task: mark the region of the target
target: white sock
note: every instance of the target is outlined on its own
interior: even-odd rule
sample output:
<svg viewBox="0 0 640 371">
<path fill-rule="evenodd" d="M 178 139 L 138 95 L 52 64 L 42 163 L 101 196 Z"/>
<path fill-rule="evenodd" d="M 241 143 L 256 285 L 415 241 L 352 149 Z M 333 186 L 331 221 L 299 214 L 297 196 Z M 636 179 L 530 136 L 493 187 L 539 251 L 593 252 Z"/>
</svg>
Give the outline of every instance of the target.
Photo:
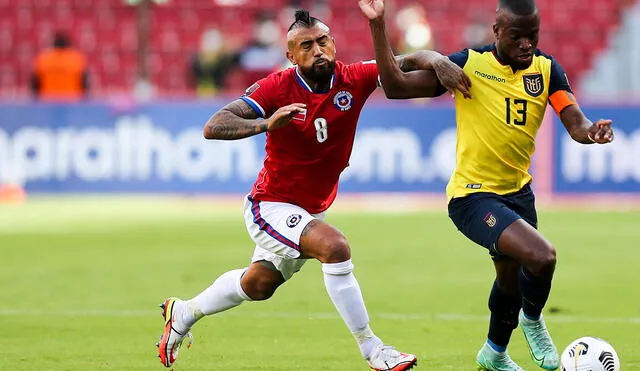
<svg viewBox="0 0 640 371">
<path fill-rule="evenodd" d="M 339 263 L 328 263 L 322 264 L 326 289 L 334 304 L 349 329 L 350 329 L 357 341 L 363 356 L 368 359 L 375 347 L 382 342 L 372 331 L 369 326 L 369 318 L 358 282 L 353 274 L 353 265 L 351 260 Z"/>
<path fill-rule="evenodd" d="M 248 268 L 244 268 L 226 272 L 216 279 L 213 284 L 192 299 L 186 302 L 189 310 L 183 311 L 182 320 L 189 328 L 198 320 L 204 316 L 221 312 L 240 305 L 243 301 L 252 301 L 243 290 L 241 286 L 241 277 Z"/>
</svg>

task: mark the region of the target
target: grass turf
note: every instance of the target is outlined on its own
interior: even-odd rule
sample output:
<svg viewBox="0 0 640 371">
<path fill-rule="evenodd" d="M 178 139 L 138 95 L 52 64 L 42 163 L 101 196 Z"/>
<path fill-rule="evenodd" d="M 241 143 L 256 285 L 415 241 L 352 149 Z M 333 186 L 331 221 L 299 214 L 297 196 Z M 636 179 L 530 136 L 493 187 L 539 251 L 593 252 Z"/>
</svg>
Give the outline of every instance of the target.
<svg viewBox="0 0 640 371">
<path fill-rule="evenodd" d="M 21 206 L 0 206 L 0 329 L 0 365 L 13 371 L 118 370 L 162 370 L 154 345 L 163 327 L 159 308 L 154 307 L 167 296 L 193 297 L 226 270 L 246 266 L 254 246 L 245 232 L 240 203 L 233 209 L 198 200 L 131 198 L 66 198 L 37 200 Z M 376 334 L 401 350 L 419 355 L 419 369 L 446 370 L 473 370 L 475 354 L 486 336 L 488 310 L 486 304 L 494 272 L 487 253 L 457 232 L 443 210 L 439 212 L 399 213 L 334 213 L 326 220 L 341 229 L 350 240 L 355 266 Z M 560 351 L 573 339 L 588 335 L 601 337 L 612 343 L 620 355 L 623 370 L 640 370 L 640 298 L 637 274 L 640 251 L 637 246 L 640 212 L 540 212 L 541 231 L 558 247 L 558 263 L 553 290 L 544 316 Z M 184 349 L 175 365 L 175 370 L 367 370 L 346 327 L 337 315 L 325 291 L 319 264 L 312 260 L 268 302 L 250 303 L 201 321 L 193 330 L 196 340 L 191 350 Z M 509 350 L 513 358 L 527 370 L 538 369 L 529 358 L 520 330 L 515 331 Z"/>
</svg>

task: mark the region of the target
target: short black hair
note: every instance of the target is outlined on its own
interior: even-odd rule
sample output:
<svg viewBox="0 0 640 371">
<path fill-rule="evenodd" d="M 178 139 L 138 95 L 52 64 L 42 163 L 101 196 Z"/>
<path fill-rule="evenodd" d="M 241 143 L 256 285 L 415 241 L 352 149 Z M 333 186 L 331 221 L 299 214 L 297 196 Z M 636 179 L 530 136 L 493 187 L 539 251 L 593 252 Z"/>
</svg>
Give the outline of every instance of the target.
<svg viewBox="0 0 640 371">
<path fill-rule="evenodd" d="M 303 9 L 300 9 L 295 11 L 295 20 L 289 27 L 288 32 L 296 28 L 310 28 L 314 26 L 318 23 L 325 23 L 315 17 L 311 17 L 308 11 Z"/>
<path fill-rule="evenodd" d="M 65 32 L 61 31 L 57 31 L 54 35 L 53 40 L 53 44 L 54 48 L 65 48 L 70 47 L 71 43 L 69 35 Z"/>
<path fill-rule="evenodd" d="M 537 12 L 537 7 L 534 0 L 499 0 L 497 10 L 504 9 L 516 15 L 524 16 L 533 14 L 533 13 Z"/>
</svg>

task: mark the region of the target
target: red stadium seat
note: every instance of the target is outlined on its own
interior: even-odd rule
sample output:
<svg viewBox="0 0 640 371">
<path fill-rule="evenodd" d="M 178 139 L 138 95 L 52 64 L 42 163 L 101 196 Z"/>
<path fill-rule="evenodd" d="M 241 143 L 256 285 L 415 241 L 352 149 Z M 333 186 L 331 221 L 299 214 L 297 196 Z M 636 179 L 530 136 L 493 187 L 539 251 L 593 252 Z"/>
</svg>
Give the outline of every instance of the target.
<svg viewBox="0 0 640 371">
<path fill-rule="evenodd" d="M 59 29 L 71 31 L 74 44 L 87 53 L 92 73 L 99 84 L 97 91 L 103 92 L 128 90 L 133 85 L 137 72 L 136 52 L 139 45 L 136 28 L 136 9 L 119 0 L 0 0 L 0 27 L 5 31 L 0 37 L 0 89 L 16 91 L 11 85 L 26 86 L 35 52 L 50 44 L 52 32 Z M 263 9 L 277 14 L 289 4 L 289 0 L 273 0 L 249 1 L 245 6 L 220 6 L 213 0 L 173 0 L 164 5 L 152 5 L 149 46 L 151 50 L 149 61 L 151 77 L 159 84 L 160 93 L 184 92 L 186 88 L 188 59 L 198 49 L 201 32 L 210 27 L 221 29 L 227 41 L 241 44 L 250 38 L 255 14 Z M 619 24 L 620 6 L 617 0 L 538 0 L 542 21 L 541 48 L 547 52 L 556 55 L 574 81 L 589 67 L 596 53 L 606 46 L 608 36 Z M 408 4 L 418 3 L 424 6 L 431 26 L 436 48 L 447 53 L 466 47 L 463 32 L 466 25 L 479 19 L 486 19 L 489 28 L 496 0 L 478 0 L 462 2 L 446 0 L 396 0 L 390 7 L 389 15 Z M 330 23 L 337 42 L 339 57 L 346 62 L 373 58 L 373 50 L 367 23 L 354 3 L 342 0 L 328 0 L 332 16 Z M 229 75 L 230 90 L 243 90 L 256 77 L 236 71 Z"/>
</svg>

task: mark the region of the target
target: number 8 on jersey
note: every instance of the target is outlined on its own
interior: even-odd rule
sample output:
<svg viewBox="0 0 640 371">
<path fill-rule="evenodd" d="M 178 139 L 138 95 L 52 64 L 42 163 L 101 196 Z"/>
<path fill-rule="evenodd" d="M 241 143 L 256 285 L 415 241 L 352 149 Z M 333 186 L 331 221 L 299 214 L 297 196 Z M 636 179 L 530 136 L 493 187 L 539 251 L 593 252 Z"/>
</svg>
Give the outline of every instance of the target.
<svg viewBox="0 0 640 371">
<path fill-rule="evenodd" d="M 326 119 L 322 118 L 318 118 L 314 120 L 314 125 L 316 129 L 316 136 L 319 143 L 322 143 L 327 140 L 328 136 L 328 128 Z"/>
</svg>

